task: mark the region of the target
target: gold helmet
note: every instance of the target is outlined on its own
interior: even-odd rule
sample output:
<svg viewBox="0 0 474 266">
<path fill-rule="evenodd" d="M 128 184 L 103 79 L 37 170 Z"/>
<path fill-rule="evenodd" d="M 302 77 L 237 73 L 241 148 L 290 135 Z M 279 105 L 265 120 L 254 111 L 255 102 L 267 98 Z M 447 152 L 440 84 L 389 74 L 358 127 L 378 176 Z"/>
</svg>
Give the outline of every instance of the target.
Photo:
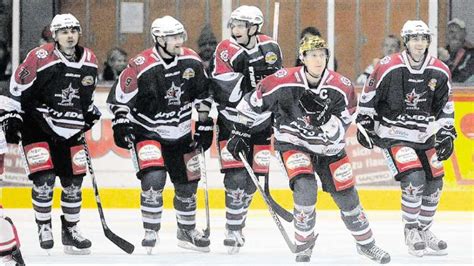
<svg viewBox="0 0 474 266">
<path fill-rule="evenodd" d="M 304 54 L 309 51 L 320 49 L 325 49 L 328 56 L 329 58 L 329 50 L 326 41 L 319 36 L 307 36 L 302 39 L 301 39 L 299 47 L 299 53 L 300 57 L 304 57 Z"/>
</svg>

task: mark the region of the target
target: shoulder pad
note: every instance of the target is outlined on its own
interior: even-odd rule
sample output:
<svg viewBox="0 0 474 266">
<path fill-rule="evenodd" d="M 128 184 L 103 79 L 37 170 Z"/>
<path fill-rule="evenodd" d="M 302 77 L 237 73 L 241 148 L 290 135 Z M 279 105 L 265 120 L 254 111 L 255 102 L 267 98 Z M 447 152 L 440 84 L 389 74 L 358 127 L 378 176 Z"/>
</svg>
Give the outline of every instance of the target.
<svg viewBox="0 0 474 266">
<path fill-rule="evenodd" d="M 350 79 L 334 71 L 328 70 L 329 72 L 329 76 L 326 80 L 325 84 L 322 86 L 328 86 L 335 87 L 341 90 L 347 95 L 351 94 L 354 89 L 353 84 L 350 80 Z"/>
<path fill-rule="evenodd" d="M 185 57 L 192 58 L 200 62 L 202 62 L 202 60 L 198 54 L 193 50 L 189 48 L 185 47 L 182 48 L 183 52 L 182 56 Z"/>
<path fill-rule="evenodd" d="M 287 84 L 304 84 L 303 80 L 300 76 L 300 72 L 298 71 L 302 68 L 300 67 L 294 67 L 290 68 L 284 68 L 280 69 L 273 74 L 264 78 L 261 82 L 264 89 L 263 93 L 268 92 L 272 90 L 276 87 L 280 85 Z"/>
<path fill-rule="evenodd" d="M 215 56 L 220 58 L 222 61 L 226 62 L 230 60 L 240 49 L 241 51 L 241 47 L 233 43 L 228 39 L 226 39 L 219 43 L 216 49 L 216 53 Z"/>
<path fill-rule="evenodd" d="M 451 73 L 448 66 L 445 63 L 438 59 L 434 57 L 432 57 L 428 65 L 429 66 L 446 74 L 450 80 L 451 77 Z"/>
</svg>

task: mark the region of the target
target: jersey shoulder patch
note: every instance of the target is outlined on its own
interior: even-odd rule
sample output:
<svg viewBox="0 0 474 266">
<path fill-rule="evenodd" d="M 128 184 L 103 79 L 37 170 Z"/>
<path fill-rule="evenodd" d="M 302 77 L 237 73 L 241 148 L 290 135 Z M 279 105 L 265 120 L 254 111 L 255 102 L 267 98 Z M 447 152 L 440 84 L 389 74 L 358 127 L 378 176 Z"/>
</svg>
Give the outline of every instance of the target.
<svg viewBox="0 0 474 266">
<path fill-rule="evenodd" d="M 260 34 L 258 35 L 257 36 L 257 37 L 260 42 L 275 41 L 272 38 L 264 34 Z"/>
<path fill-rule="evenodd" d="M 218 44 L 218 45 L 216 49 L 216 54 L 215 56 L 220 58 L 222 61 L 227 62 L 240 50 L 241 50 L 241 47 L 236 44 L 231 42 L 231 40 L 227 39 L 222 41 Z"/>
<path fill-rule="evenodd" d="M 129 65 L 133 68 L 137 69 L 137 72 L 139 72 L 151 64 L 162 61 L 161 60 L 161 58 L 154 53 L 153 48 L 152 48 L 145 50 L 129 60 Z"/>
<path fill-rule="evenodd" d="M 261 81 L 264 91 L 261 92 L 265 93 L 271 91 L 275 88 L 281 85 L 286 85 L 291 86 L 291 84 L 299 84 L 303 85 L 304 83 L 303 79 L 301 78 L 299 70 L 302 68 L 300 67 L 293 67 L 291 68 L 283 68 L 279 70 L 273 74 L 268 76 Z"/>
<path fill-rule="evenodd" d="M 24 62 L 26 64 L 30 67 L 36 66 L 36 69 L 39 69 L 45 66 L 58 59 L 54 52 L 55 51 L 55 47 L 53 43 L 47 43 L 30 51 L 30 52 Z"/>
<path fill-rule="evenodd" d="M 84 51 L 86 58 L 85 57 L 85 62 L 97 65 L 97 58 L 93 51 L 91 49 L 84 47 Z"/>
<path fill-rule="evenodd" d="M 344 92 L 347 95 L 351 94 L 354 89 L 353 85 L 349 78 L 346 77 L 336 72 L 329 70 L 329 76 L 326 82 L 323 86 L 325 85 L 338 88 Z"/>
</svg>

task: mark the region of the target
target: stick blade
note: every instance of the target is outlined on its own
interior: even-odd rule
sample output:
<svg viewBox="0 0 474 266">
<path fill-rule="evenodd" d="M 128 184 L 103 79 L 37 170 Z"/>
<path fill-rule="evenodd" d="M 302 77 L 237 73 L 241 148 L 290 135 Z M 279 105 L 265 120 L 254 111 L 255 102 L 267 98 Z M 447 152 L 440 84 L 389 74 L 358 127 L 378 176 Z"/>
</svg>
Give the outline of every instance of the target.
<svg viewBox="0 0 474 266">
<path fill-rule="evenodd" d="M 107 238 L 117 246 L 127 253 L 130 254 L 132 254 L 134 250 L 134 245 L 122 238 L 115 234 L 109 229 L 104 229 L 104 233 Z"/>
</svg>

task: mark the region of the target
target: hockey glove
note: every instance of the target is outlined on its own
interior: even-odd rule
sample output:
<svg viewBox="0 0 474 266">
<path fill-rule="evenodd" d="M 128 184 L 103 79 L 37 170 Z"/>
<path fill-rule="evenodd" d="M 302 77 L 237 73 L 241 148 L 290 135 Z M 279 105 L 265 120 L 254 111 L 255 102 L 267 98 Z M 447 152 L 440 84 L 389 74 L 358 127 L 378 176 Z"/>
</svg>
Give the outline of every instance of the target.
<svg viewBox="0 0 474 266">
<path fill-rule="evenodd" d="M 457 136 L 456 129 L 452 126 L 442 127 L 435 135 L 436 140 L 435 145 L 436 152 L 438 159 L 438 161 L 443 161 L 448 159 L 451 155 L 453 151 L 454 147 L 453 141 Z"/>
<path fill-rule="evenodd" d="M 374 145 L 375 131 L 374 132 L 375 123 L 372 117 L 371 117 L 367 115 L 360 115 L 356 118 L 357 132 L 357 139 L 360 144 L 364 147 L 368 149 L 372 149 Z"/>
<path fill-rule="evenodd" d="M 236 160 L 240 161 L 239 153 L 240 155 L 241 151 L 245 156 L 247 158 L 249 158 L 250 152 L 250 139 L 251 135 L 245 131 L 245 126 L 238 124 L 240 125 L 234 125 L 234 129 L 231 131 L 231 135 L 227 143 L 227 149 Z"/>
<path fill-rule="evenodd" d="M 212 143 L 213 139 L 213 129 L 214 123 L 211 117 L 204 121 L 196 121 L 195 126 L 195 132 L 193 138 L 195 142 L 196 148 L 200 150 L 201 148 L 205 151 L 209 149 Z"/>
<path fill-rule="evenodd" d="M 112 126 L 114 138 L 114 142 L 118 147 L 126 149 L 130 149 L 131 141 L 133 142 L 135 139 L 133 132 L 134 132 L 133 126 L 129 120 L 128 118 L 121 116 L 115 116 L 117 117 L 112 120 Z"/>
<path fill-rule="evenodd" d="M 101 113 L 98 108 L 94 105 L 92 111 L 86 113 L 84 117 L 85 126 L 84 127 L 83 132 L 87 132 L 88 131 L 99 121 L 102 114 Z"/>
<path fill-rule="evenodd" d="M 21 139 L 21 132 L 23 125 L 23 121 L 21 116 L 18 112 L 14 111 L 12 112 L 6 112 L 1 115 L 0 116 L 0 124 L 3 128 L 5 135 L 5 136 L 7 143 L 18 144 Z"/>
<path fill-rule="evenodd" d="M 310 124 L 315 127 L 318 127 L 326 123 L 331 118 L 331 114 L 328 111 L 328 105 L 325 101 L 320 98 L 320 96 L 314 93 L 309 90 L 305 90 L 305 91 L 299 101 L 300 106 L 308 116 Z"/>
</svg>

